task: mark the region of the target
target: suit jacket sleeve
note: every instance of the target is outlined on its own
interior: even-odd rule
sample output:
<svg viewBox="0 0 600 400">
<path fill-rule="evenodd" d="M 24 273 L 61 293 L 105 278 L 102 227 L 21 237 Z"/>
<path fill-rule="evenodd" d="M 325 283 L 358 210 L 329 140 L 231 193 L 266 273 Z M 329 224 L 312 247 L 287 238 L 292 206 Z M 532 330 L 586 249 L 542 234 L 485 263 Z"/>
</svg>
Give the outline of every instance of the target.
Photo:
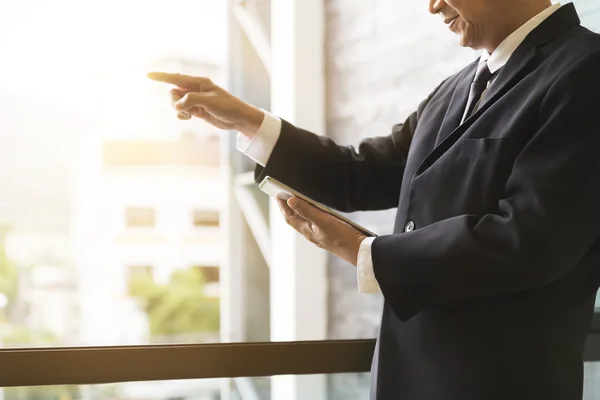
<svg viewBox="0 0 600 400">
<path fill-rule="evenodd" d="M 407 155 L 420 115 L 433 95 L 432 93 L 404 123 L 394 126 L 390 136 L 370 138 L 361 142 L 357 152 L 353 146 L 338 146 L 330 139 L 296 127 L 284 120 L 280 136 L 265 168 L 257 166 L 255 172 L 255 180 L 260 181 L 266 176 L 270 176 L 280 181 L 313 199 L 335 209 L 346 212 L 387 209 L 397 207 Z"/>
<path fill-rule="evenodd" d="M 423 308 L 434 303 L 490 296 L 542 287 L 564 277 L 576 268 L 600 236 L 600 121 L 597 110 L 600 103 L 600 55 L 592 54 L 572 66 L 555 81 L 543 100 L 538 115 L 532 117 L 532 136 L 516 159 L 505 187 L 505 196 L 499 203 L 499 213 L 480 216 L 460 215 L 406 233 L 379 237 L 374 240 L 372 250 L 375 276 L 387 301 L 400 319 L 405 321 Z"/>
</svg>

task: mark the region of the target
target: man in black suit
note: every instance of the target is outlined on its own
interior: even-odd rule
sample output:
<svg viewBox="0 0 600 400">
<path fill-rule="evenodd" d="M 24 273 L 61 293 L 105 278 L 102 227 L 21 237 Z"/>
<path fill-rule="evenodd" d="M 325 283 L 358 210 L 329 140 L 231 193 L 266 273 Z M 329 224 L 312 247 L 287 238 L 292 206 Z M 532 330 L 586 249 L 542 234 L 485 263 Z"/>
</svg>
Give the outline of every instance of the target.
<svg viewBox="0 0 600 400">
<path fill-rule="evenodd" d="M 361 290 L 383 292 L 385 303 L 372 371 L 372 400 L 396 400 L 581 399 L 583 370 L 582 354 L 600 277 L 600 36 L 581 27 L 574 5 L 553 5 L 547 0 L 430 0 L 430 12 L 440 15 L 465 46 L 482 50 L 482 57 L 440 84 L 405 122 L 394 127 L 390 136 L 367 139 L 355 150 L 301 129 L 245 103 L 205 79 L 153 72 L 150 78 L 174 84 L 173 103 L 181 118 L 201 117 L 218 127 L 240 131 L 239 148 L 257 161 L 257 181 L 268 174 L 322 203 L 343 211 L 376 210 L 398 207 L 393 234 L 367 239 L 347 225 L 294 198 L 280 204 L 289 224 L 311 241 L 358 266 Z"/>
</svg>

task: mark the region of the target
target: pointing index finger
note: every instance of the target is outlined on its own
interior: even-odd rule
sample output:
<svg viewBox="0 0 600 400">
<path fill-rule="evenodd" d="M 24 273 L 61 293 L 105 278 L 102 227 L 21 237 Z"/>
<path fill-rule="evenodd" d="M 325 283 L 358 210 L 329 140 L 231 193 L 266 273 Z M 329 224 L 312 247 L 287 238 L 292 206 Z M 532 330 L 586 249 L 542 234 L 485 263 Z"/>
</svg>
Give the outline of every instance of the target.
<svg viewBox="0 0 600 400">
<path fill-rule="evenodd" d="M 172 84 L 184 88 L 191 88 L 196 85 L 197 85 L 196 78 L 189 76 L 176 73 L 156 72 L 149 72 L 147 75 L 148 78 L 152 80 Z"/>
</svg>

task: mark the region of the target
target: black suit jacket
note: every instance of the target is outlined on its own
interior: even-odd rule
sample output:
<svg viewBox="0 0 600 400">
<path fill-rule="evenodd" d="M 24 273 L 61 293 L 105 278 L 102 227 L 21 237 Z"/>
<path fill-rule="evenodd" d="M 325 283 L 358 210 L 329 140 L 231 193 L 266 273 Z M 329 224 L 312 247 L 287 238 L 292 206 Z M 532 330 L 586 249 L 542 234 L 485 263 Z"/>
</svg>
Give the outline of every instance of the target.
<svg viewBox="0 0 600 400">
<path fill-rule="evenodd" d="M 343 211 L 398 208 L 393 234 L 378 237 L 371 246 L 374 268 L 385 302 L 372 370 L 372 400 L 399 400 L 581 399 L 582 393 L 583 346 L 592 316 L 600 272 L 600 36 L 582 28 L 573 4 L 561 8 L 528 36 L 500 72 L 476 113 L 459 126 L 478 62 L 445 80 L 403 124 L 395 126 L 391 135 L 364 140 L 357 149 L 344 147 L 284 122 L 282 132 L 266 168 L 257 168 L 257 180 L 269 174 L 315 199 Z M 411 221 L 415 230 L 404 228 Z"/>
</svg>

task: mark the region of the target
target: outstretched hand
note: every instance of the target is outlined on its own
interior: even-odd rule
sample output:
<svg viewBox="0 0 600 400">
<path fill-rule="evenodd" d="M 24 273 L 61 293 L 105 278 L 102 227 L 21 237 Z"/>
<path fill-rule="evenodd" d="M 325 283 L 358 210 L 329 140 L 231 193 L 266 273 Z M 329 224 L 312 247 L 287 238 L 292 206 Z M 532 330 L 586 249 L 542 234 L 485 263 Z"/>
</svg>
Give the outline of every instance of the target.
<svg viewBox="0 0 600 400">
<path fill-rule="evenodd" d="M 195 117 L 200 118 L 220 129 L 227 130 L 236 130 L 251 138 L 255 135 L 263 121 L 264 113 L 259 109 L 243 101 L 220 87 L 207 78 L 161 72 L 151 72 L 146 76 L 153 80 L 170 84 L 175 86 L 171 91 L 171 103 L 177 112 L 178 118 L 185 120 Z"/>
<path fill-rule="evenodd" d="M 278 197 L 277 201 L 287 223 L 291 226 L 308 240 L 319 247 L 331 252 L 355 266 L 357 265 L 357 259 L 361 242 L 367 237 L 350 225 L 336 217 L 319 209 L 296 197 L 292 197 L 286 201 Z"/>
</svg>

